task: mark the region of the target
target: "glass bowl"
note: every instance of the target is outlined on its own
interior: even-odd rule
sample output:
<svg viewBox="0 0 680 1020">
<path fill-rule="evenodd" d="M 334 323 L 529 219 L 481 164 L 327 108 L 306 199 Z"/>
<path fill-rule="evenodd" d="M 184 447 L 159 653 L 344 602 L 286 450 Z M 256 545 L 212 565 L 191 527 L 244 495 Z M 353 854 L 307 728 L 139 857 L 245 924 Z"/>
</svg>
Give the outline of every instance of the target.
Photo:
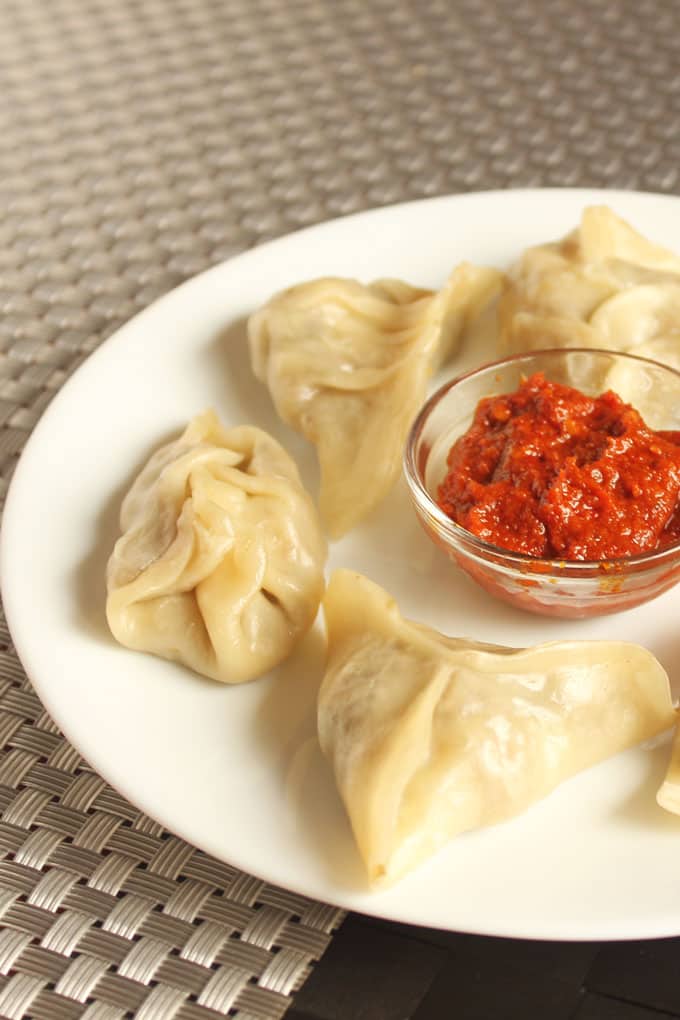
<svg viewBox="0 0 680 1020">
<path fill-rule="evenodd" d="M 571 561 L 543 559 L 512 552 L 482 540 L 451 520 L 435 503 L 437 489 L 446 472 L 446 459 L 453 442 L 468 429 L 480 398 L 515 391 L 523 379 L 540 370 L 550 381 L 565 383 L 593 396 L 609 388 L 638 409 L 650 428 L 680 430 L 680 373 L 660 363 L 618 352 L 589 349 L 554 349 L 517 355 L 487 365 L 444 384 L 425 404 L 411 428 L 404 456 L 404 470 L 417 515 L 427 534 L 452 560 L 492 595 L 523 609 L 539 614 L 571 618 L 588 617 L 629 609 L 662 593 L 680 580 L 680 542 L 654 552 L 601 561 Z"/>
</svg>

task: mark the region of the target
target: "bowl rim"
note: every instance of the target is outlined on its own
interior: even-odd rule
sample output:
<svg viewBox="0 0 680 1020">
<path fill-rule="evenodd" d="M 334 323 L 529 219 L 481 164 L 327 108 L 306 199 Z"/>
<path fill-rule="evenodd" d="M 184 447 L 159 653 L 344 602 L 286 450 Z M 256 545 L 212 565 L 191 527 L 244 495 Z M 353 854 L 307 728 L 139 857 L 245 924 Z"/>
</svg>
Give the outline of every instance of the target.
<svg viewBox="0 0 680 1020">
<path fill-rule="evenodd" d="M 435 520 L 451 544 L 469 546 L 487 563 L 490 558 L 508 567 L 514 567 L 522 573 L 536 573 L 537 564 L 542 566 L 541 574 L 547 577 L 551 572 L 561 576 L 600 576 L 604 573 L 619 574 L 627 567 L 636 571 L 662 565 L 680 554 L 680 539 L 664 548 L 628 556 L 612 557 L 602 560 L 568 560 L 557 558 L 544 558 L 513 551 L 481 539 L 451 519 L 438 505 L 427 490 L 418 469 L 415 453 L 422 432 L 431 414 L 445 396 L 456 386 L 476 376 L 541 356 L 574 354 L 601 355 L 649 365 L 675 376 L 680 380 L 680 371 L 662 362 L 630 353 L 606 348 L 574 347 L 548 347 L 505 356 L 459 374 L 442 384 L 424 403 L 413 421 L 409 430 L 402 459 L 403 471 L 417 510 L 424 511 Z"/>
</svg>

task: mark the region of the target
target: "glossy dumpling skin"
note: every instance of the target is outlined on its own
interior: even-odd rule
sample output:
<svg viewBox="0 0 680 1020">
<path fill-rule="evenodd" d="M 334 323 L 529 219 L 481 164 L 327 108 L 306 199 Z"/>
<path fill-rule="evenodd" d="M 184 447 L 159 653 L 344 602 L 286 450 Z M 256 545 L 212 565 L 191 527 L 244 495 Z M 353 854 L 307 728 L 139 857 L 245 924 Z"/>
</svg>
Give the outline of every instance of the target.
<svg viewBox="0 0 680 1020">
<path fill-rule="evenodd" d="M 654 657 L 640 646 L 621 642 L 561 642 L 516 650 L 448 637 L 402 618 L 394 600 L 382 589 L 359 574 L 342 569 L 333 573 L 323 603 L 328 629 L 328 662 L 318 701 L 318 730 L 321 747 L 329 759 L 372 885 L 390 884 L 463 831 L 496 823 L 521 812 L 573 774 L 670 727 L 674 719 L 667 675 Z"/>
<path fill-rule="evenodd" d="M 279 444 L 264 431 L 248 425 L 225 430 L 211 410 L 193 419 L 179 439 L 156 451 L 136 479 L 121 505 L 121 533 L 107 566 L 107 616 L 112 633 L 122 645 L 178 661 L 214 680 L 235 684 L 258 676 L 282 661 L 314 621 L 323 592 L 326 543 L 314 504 L 302 487 L 295 464 Z"/>
<path fill-rule="evenodd" d="M 585 208 L 579 227 L 562 240 L 528 249 L 508 276 L 498 312 L 500 342 L 503 350 L 513 352 L 557 346 L 599 347 L 625 351 L 662 361 L 680 369 L 680 258 L 664 248 L 651 243 L 605 206 Z"/>
<path fill-rule="evenodd" d="M 322 517 L 331 537 L 340 537 L 365 517 L 384 497 L 398 476 L 407 430 L 425 397 L 427 381 L 435 369 L 456 347 L 466 324 L 499 289 L 500 273 L 466 264 L 457 267 L 442 290 L 435 293 L 392 279 L 365 285 L 349 279 L 325 278 L 295 286 L 275 296 L 250 319 L 248 329 L 253 373 L 268 387 L 279 416 L 316 445 L 321 475 L 319 502 Z"/>
</svg>

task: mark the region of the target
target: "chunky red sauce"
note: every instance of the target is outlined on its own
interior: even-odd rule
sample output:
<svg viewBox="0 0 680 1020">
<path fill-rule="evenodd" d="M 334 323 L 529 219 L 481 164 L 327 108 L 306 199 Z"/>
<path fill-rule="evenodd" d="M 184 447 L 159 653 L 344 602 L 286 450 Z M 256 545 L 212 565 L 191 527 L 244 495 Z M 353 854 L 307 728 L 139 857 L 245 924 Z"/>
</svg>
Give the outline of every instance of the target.
<svg viewBox="0 0 680 1020">
<path fill-rule="evenodd" d="M 656 550 L 680 539 L 680 433 L 652 431 L 637 412 L 611 391 L 592 398 L 570 387 L 547 381 L 540 372 L 525 380 L 516 392 L 481 400 L 470 428 L 452 447 L 447 460 L 448 472 L 438 491 L 438 503 L 445 513 L 467 530 L 493 545 L 537 557 L 570 560 L 604 560 Z"/>
</svg>

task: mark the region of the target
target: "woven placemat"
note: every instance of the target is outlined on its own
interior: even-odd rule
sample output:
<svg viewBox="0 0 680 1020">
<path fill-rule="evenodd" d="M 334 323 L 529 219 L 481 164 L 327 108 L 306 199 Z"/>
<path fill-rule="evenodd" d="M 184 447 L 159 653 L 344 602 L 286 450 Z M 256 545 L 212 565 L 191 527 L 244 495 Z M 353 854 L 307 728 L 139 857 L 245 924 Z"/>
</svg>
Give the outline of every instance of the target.
<svg viewBox="0 0 680 1020">
<path fill-rule="evenodd" d="M 65 379 L 109 333 L 156 297 L 198 271 L 256 243 L 307 224 L 363 208 L 441 193 L 508 186 L 585 185 L 676 191 L 680 159 L 677 5 L 671 0 L 550 0 L 116 0 L 0 0 L 0 480 L 3 494 L 30 430 Z M 238 1016 L 242 1020 L 278 1018 L 324 948 L 343 913 L 265 884 L 199 852 L 141 814 L 91 771 L 46 715 L 23 673 L 3 624 L 0 628 L 0 1015 L 11 1018 L 112 1020 Z"/>
</svg>

